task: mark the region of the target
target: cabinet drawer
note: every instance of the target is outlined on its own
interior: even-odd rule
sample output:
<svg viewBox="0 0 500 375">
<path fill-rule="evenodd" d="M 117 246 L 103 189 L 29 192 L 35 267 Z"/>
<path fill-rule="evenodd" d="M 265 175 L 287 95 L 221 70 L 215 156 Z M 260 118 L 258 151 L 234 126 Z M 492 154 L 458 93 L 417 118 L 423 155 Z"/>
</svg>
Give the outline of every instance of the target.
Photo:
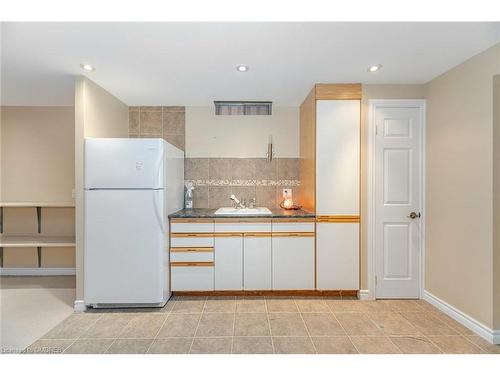
<svg viewBox="0 0 500 375">
<path fill-rule="evenodd" d="M 212 233 L 214 230 L 214 221 L 201 221 L 199 222 L 171 222 L 171 232 L 174 233 Z"/>
<path fill-rule="evenodd" d="M 213 247 L 214 241 L 213 234 L 209 234 L 191 233 L 184 234 L 172 233 L 171 236 L 171 247 Z"/>
<path fill-rule="evenodd" d="M 224 232 L 228 233 L 241 232 L 271 232 L 271 221 L 263 222 L 258 222 L 252 221 L 254 222 L 215 222 L 215 232 Z"/>
<path fill-rule="evenodd" d="M 213 265 L 202 265 L 195 263 L 181 263 L 179 264 L 171 263 L 171 277 L 172 291 L 213 291 L 214 287 L 214 269 Z"/>
<path fill-rule="evenodd" d="M 275 232 L 315 232 L 315 226 L 314 222 L 272 222 L 272 231 Z"/>
<path fill-rule="evenodd" d="M 170 262 L 213 262 L 214 259 L 213 254 L 213 248 L 171 248 L 170 253 Z"/>
</svg>

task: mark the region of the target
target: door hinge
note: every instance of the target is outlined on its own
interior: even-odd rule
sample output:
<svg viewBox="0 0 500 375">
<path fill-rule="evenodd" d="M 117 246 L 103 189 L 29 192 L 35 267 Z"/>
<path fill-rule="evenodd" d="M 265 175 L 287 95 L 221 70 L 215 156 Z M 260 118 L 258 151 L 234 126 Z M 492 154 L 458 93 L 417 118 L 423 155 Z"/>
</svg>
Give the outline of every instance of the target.
<svg viewBox="0 0 500 375">
<path fill-rule="evenodd" d="M 378 278 L 379 277 L 375 276 L 375 284 L 377 287 L 378 283 Z"/>
<path fill-rule="evenodd" d="M 376 125 L 375 128 L 375 135 L 378 135 L 378 125 Z"/>
</svg>

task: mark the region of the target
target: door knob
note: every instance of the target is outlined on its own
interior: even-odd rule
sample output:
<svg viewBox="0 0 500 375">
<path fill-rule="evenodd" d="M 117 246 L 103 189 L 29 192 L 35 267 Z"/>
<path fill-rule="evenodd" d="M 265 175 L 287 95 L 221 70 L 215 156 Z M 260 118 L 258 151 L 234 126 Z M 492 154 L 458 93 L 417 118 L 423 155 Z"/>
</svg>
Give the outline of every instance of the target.
<svg viewBox="0 0 500 375">
<path fill-rule="evenodd" d="M 413 212 L 411 212 L 407 217 L 413 219 L 422 217 L 421 216 L 420 211 L 419 213 Z"/>
</svg>

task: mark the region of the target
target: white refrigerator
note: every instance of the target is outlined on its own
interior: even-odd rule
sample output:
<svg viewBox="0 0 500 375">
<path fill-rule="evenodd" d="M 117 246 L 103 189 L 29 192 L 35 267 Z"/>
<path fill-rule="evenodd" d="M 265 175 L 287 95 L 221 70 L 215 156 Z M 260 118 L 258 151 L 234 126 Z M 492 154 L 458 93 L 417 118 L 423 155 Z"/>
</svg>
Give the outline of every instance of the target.
<svg viewBox="0 0 500 375">
<path fill-rule="evenodd" d="M 85 168 L 84 259 L 84 304 L 96 307 L 145 306 L 163 306 L 170 297 L 169 252 L 169 238 L 168 215 L 183 208 L 184 153 L 162 139 L 116 138 L 90 138 L 85 140 Z"/>
</svg>

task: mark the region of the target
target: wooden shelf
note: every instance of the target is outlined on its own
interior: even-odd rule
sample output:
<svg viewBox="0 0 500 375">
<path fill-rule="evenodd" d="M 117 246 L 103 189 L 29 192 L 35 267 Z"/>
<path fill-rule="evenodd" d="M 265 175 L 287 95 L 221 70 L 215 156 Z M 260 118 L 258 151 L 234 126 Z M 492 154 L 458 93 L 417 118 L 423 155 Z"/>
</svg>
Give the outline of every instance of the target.
<svg viewBox="0 0 500 375">
<path fill-rule="evenodd" d="M 0 202 L 0 268 L 3 269 L 4 257 L 4 248 L 16 248 L 37 247 L 38 268 L 41 267 L 42 248 L 53 247 L 76 247 L 76 242 L 75 237 L 49 236 L 34 235 L 28 236 L 24 235 L 7 235 L 3 234 L 3 221 L 4 217 L 3 212 L 3 208 L 20 208 L 24 207 L 36 209 L 37 222 L 38 226 L 38 233 L 42 233 L 42 208 L 54 208 L 75 207 L 74 202 Z"/>
<path fill-rule="evenodd" d="M 75 237 L 41 236 L 27 236 L 5 235 L 0 235 L 0 247 L 10 248 L 13 247 L 73 247 L 76 245 Z"/>
<path fill-rule="evenodd" d="M 0 202 L 0 207 L 13 207 L 17 208 L 26 207 L 44 207 L 48 208 L 53 207 L 55 208 L 60 207 L 75 207 L 75 203 L 73 202 Z"/>
<path fill-rule="evenodd" d="M 53 247 L 76 247 L 76 242 L 75 237 L 45 236 L 26 236 L 4 235 L 0 235 L 0 267 L 3 268 L 4 248 L 18 248 L 35 247 L 37 248 L 38 266 L 40 269 L 41 265 L 42 248 Z"/>
</svg>

